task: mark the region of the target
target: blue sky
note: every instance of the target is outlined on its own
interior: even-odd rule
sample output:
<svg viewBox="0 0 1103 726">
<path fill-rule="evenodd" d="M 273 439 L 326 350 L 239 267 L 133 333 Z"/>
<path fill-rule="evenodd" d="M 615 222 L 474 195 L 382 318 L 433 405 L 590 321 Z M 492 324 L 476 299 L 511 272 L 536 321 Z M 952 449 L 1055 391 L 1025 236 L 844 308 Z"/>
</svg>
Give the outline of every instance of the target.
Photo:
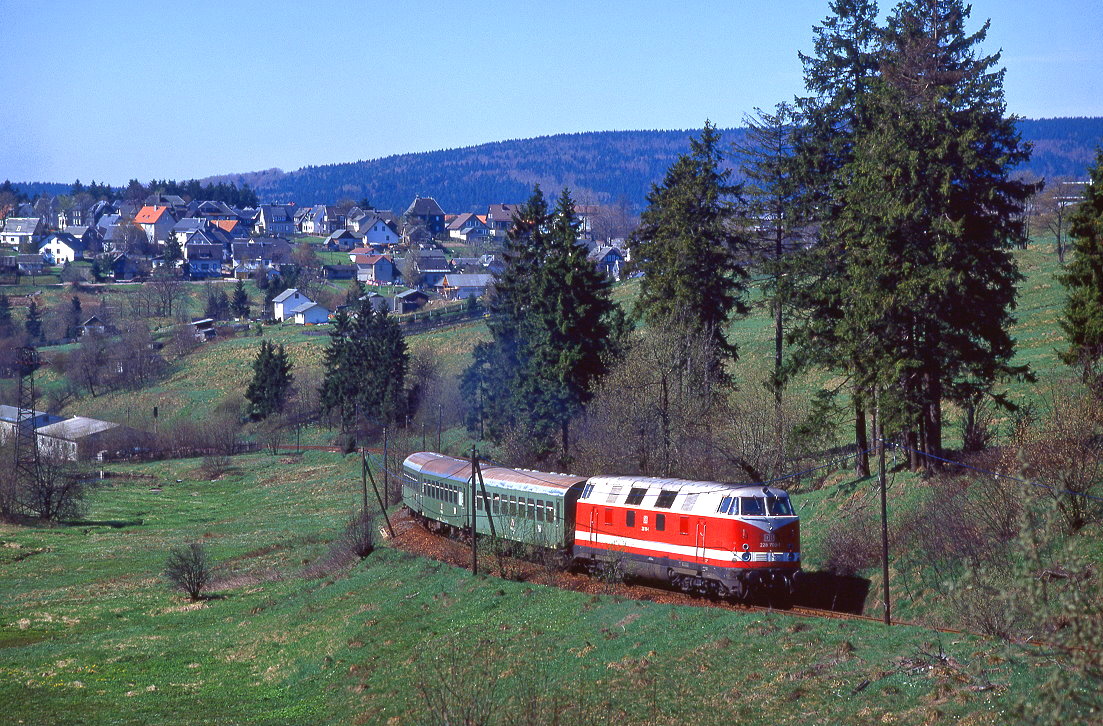
<svg viewBox="0 0 1103 726">
<path fill-rule="evenodd" d="M 0 0 L 0 84 L 4 98 L 0 137 L 0 180 L 125 183 L 129 178 L 187 178 L 276 167 L 293 168 L 557 133 L 597 130 L 699 128 L 707 117 L 722 127 L 738 125 L 756 107 L 770 107 L 802 91 L 798 50 L 811 50 L 812 28 L 828 14 L 828 0 L 773 0 L 589 2 L 355 2 L 351 0 L 178 2 Z M 1103 116 L 1103 0 L 974 0 L 971 28 L 992 19 L 986 51 L 1002 50 L 1008 111 L 1027 117 Z"/>
</svg>

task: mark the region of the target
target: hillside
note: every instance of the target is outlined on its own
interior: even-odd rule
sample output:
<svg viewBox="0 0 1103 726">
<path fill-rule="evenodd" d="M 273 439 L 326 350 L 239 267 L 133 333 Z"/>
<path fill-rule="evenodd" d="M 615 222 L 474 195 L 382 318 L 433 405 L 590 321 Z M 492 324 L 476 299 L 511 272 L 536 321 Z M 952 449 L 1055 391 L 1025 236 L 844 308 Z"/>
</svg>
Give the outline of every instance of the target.
<svg viewBox="0 0 1103 726">
<path fill-rule="evenodd" d="M 285 174 L 272 169 L 263 172 L 215 177 L 205 181 L 231 181 L 251 184 L 264 201 L 292 200 L 301 205 L 367 198 L 377 207 L 404 210 L 416 195 L 434 196 L 447 212 L 484 211 L 488 203 L 522 201 L 537 182 L 548 191 L 570 186 L 579 202 L 616 203 L 624 200 L 639 210 L 652 183 L 659 181 L 676 156 L 687 151 L 691 130 L 613 131 L 564 134 L 528 139 L 503 141 L 458 149 L 396 155 L 379 159 L 305 168 Z M 1022 137 L 1034 144 L 1034 158 L 1020 170 L 1041 177 L 1083 177 L 1103 134 L 1103 118 L 1021 119 Z M 722 130 L 725 142 L 739 142 L 745 133 L 743 129 Z"/>
</svg>

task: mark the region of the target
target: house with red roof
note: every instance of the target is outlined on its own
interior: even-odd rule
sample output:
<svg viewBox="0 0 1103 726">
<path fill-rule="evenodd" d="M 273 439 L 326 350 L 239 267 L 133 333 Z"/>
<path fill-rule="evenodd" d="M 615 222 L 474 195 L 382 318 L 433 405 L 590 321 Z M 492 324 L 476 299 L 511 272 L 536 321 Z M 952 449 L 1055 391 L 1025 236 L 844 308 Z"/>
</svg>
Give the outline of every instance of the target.
<svg viewBox="0 0 1103 726">
<path fill-rule="evenodd" d="M 161 245 L 167 241 L 173 227 L 177 221 L 170 206 L 151 205 L 142 207 L 134 217 L 134 223 L 142 228 L 151 243 Z"/>
<path fill-rule="evenodd" d="M 393 282 L 400 276 L 397 268 L 388 256 L 375 254 L 371 255 L 363 254 L 353 255 L 353 261 L 357 267 L 357 279 L 362 282 L 370 284 L 389 284 Z"/>
</svg>

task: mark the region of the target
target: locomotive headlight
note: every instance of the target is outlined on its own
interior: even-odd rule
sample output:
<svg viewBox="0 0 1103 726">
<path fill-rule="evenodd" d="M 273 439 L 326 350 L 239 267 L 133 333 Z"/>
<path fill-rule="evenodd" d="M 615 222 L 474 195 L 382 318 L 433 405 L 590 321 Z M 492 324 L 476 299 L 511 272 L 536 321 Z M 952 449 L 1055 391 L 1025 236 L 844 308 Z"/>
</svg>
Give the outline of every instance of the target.
<svg viewBox="0 0 1103 726">
<path fill-rule="evenodd" d="M 749 550 L 749 545 L 748 543 L 744 543 L 741 548 L 745 551 Z"/>
<path fill-rule="evenodd" d="M 749 561 L 752 555 L 748 552 L 743 552 L 742 557 L 743 561 Z"/>
</svg>

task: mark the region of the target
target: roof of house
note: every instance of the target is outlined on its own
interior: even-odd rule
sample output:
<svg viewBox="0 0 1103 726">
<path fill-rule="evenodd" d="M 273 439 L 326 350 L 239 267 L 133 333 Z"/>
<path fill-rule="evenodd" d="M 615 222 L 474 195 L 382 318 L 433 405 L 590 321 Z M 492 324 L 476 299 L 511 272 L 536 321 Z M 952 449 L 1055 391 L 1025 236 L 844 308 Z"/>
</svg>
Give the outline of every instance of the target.
<svg viewBox="0 0 1103 726">
<path fill-rule="evenodd" d="M 406 211 L 406 215 L 419 216 L 434 216 L 438 215 L 443 216 L 444 212 L 434 198 L 417 196 Z"/>
<path fill-rule="evenodd" d="M 347 238 L 360 239 L 360 237 L 347 229 L 338 229 L 330 234 L 327 238 L 327 241 Z"/>
<path fill-rule="evenodd" d="M 198 229 L 202 229 L 208 226 L 208 220 L 203 218 L 191 217 L 185 217 L 177 222 L 172 228 L 172 232 L 176 233 L 181 232 L 187 232 Z"/>
<path fill-rule="evenodd" d="M 4 220 L 3 227 L 3 232 L 7 234 L 32 234 L 39 228 L 41 221 L 41 217 L 10 217 Z"/>
<path fill-rule="evenodd" d="M 213 224 L 228 233 L 233 233 L 235 228 L 240 224 L 239 220 L 233 219 L 235 220 L 214 220 Z"/>
<path fill-rule="evenodd" d="M 64 231 L 76 237 L 80 238 L 87 234 L 89 230 L 93 230 L 93 227 L 82 225 L 72 225 L 66 227 Z"/>
<path fill-rule="evenodd" d="M 282 303 L 298 294 L 307 299 L 305 295 L 295 288 L 289 288 L 272 299 L 274 303 Z"/>
<path fill-rule="evenodd" d="M 145 206 L 141 208 L 134 219 L 135 223 L 140 224 L 151 224 L 159 222 L 169 210 L 170 208 L 166 206 L 158 206 Z"/>
<path fill-rule="evenodd" d="M 588 253 L 587 257 L 590 261 L 595 262 L 602 260 L 607 255 L 611 253 L 616 253 L 617 256 L 623 258 L 623 253 L 619 248 L 611 246 L 598 246 Z"/>
<path fill-rule="evenodd" d="M 490 274 L 480 273 L 469 274 L 459 273 L 451 273 L 446 275 L 441 284 L 448 287 L 484 287 L 490 284 L 493 280 L 494 276 Z"/>
<path fill-rule="evenodd" d="M 455 217 L 446 227 L 450 230 L 459 230 L 476 226 L 485 226 L 485 221 L 477 215 L 473 213 L 463 213 Z"/>
<path fill-rule="evenodd" d="M 327 315 L 330 311 L 326 308 L 315 302 L 307 301 L 300 305 L 289 311 L 291 315 L 296 315 L 304 313 L 314 308 L 318 308 L 327 312 Z"/>
<path fill-rule="evenodd" d="M 0 405 L 0 421 L 14 423 L 18 421 L 20 408 L 8 405 Z M 36 410 L 30 410 L 31 417 L 36 418 L 45 416 L 52 418 L 56 421 L 61 419 L 61 417 Z"/>
<path fill-rule="evenodd" d="M 488 217 L 492 217 L 497 221 L 507 221 L 511 220 L 513 214 L 519 210 L 519 205 L 501 203 L 503 204 L 490 204 L 488 208 Z"/>
<path fill-rule="evenodd" d="M 74 417 L 37 428 L 37 432 L 42 435 L 73 441 L 104 431 L 119 427 L 116 423 L 83 417 Z"/>
<path fill-rule="evenodd" d="M 428 295 L 421 291 L 414 289 L 408 289 L 395 295 L 396 299 L 397 298 L 405 299 L 417 296 L 428 298 Z"/>
<path fill-rule="evenodd" d="M 357 254 L 354 261 L 358 265 L 371 265 L 373 266 L 383 261 L 391 264 L 391 259 L 385 256 L 377 254 L 371 255 Z"/>
</svg>

